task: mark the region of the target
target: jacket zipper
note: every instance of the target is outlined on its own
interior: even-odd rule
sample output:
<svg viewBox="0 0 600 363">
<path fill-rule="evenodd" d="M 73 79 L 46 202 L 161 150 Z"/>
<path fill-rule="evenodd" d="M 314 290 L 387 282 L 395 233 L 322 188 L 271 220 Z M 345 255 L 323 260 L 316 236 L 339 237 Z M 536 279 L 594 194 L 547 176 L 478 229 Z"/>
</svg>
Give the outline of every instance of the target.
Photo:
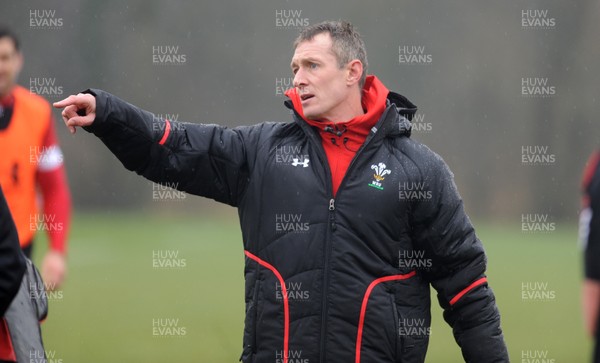
<svg viewBox="0 0 600 363">
<path fill-rule="evenodd" d="M 333 232 L 334 231 L 335 231 L 337 227 L 336 228 L 335 219 L 335 200 L 336 199 L 332 198 L 329 203 L 330 226 Z"/>
<path fill-rule="evenodd" d="M 332 234 L 337 228 L 335 220 L 335 198 L 333 194 L 332 179 L 330 168 L 326 154 L 321 143 L 321 136 L 315 133 L 311 126 L 307 124 L 296 112 L 295 117 L 299 118 L 299 124 L 306 129 L 305 132 L 310 140 L 312 140 L 324 166 L 326 171 L 326 175 L 327 187 L 330 194 L 329 207 L 329 226 L 327 234 L 323 268 L 323 294 L 322 301 L 320 355 L 320 363 L 326 363 L 326 350 L 327 320 L 329 280 L 329 262 L 332 246 Z M 337 195 L 341 192 L 343 186 L 356 160 L 371 141 L 375 138 L 376 134 L 371 132 L 363 144 L 356 153 L 351 162 L 338 188 Z M 386 118 L 389 110 L 387 108 L 382 115 L 382 119 Z M 379 126 L 385 122 L 380 120 L 375 127 Z"/>
<path fill-rule="evenodd" d="M 329 224 L 324 261 L 324 279 L 322 305 L 322 318 L 320 363 L 326 363 L 326 343 L 325 345 L 327 330 L 327 310 L 329 283 L 329 263 L 332 247 L 332 234 L 337 228 L 335 218 L 335 198 L 332 193 L 329 202 Z M 375 134 L 371 134 L 356 153 L 349 166 L 338 188 L 337 194 L 338 198 L 355 162 L 375 136 Z M 327 163 L 329 191 L 332 191 L 331 172 Z M 325 162 L 328 163 L 328 160 L 325 155 Z M 321 151 L 322 147 L 319 143 L 320 149 Z M 326 152 L 322 151 L 323 155 Z"/>
<path fill-rule="evenodd" d="M 337 228 L 335 218 L 335 198 L 332 193 L 329 203 L 329 227 L 327 242 L 325 257 L 324 287 L 324 291 L 322 311 L 322 325 L 320 362 L 325 363 L 327 362 L 325 354 L 326 354 L 325 340 L 327 331 L 327 309 L 329 282 L 329 262 L 332 246 L 332 234 Z M 350 174 L 356 161 L 375 137 L 376 134 L 371 133 L 356 153 L 351 162 L 338 188 L 336 197 L 339 197 L 344 185 Z M 330 169 L 327 163 L 327 168 L 329 171 L 329 183 L 330 191 L 332 191 Z M 325 162 L 328 163 L 328 160 L 325 155 Z M 386 112 L 382 115 L 385 116 Z M 323 149 L 323 154 L 325 153 Z"/>
<path fill-rule="evenodd" d="M 327 231 L 323 261 L 323 290 L 321 316 L 320 349 L 320 363 L 326 363 L 325 353 L 326 353 L 327 317 L 329 273 L 328 272 L 330 255 L 332 247 L 332 234 L 335 224 L 335 200 L 333 194 L 332 180 L 331 171 L 326 154 L 322 146 L 320 135 L 316 134 L 312 128 L 302 120 L 300 116 L 295 114 L 299 121 L 300 127 L 305 129 L 305 133 L 310 141 L 314 144 L 314 148 L 320 159 L 323 164 L 326 176 L 326 185 L 327 191 L 330 197 L 329 201 L 328 210 L 329 225 L 326 230 Z"/>
<path fill-rule="evenodd" d="M 328 211 L 329 209 L 329 224 L 325 249 L 323 287 L 324 293 L 322 299 L 322 319 L 321 336 L 320 349 L 321 347 L 320 362 L 322 363 L 326 362 L 326 349 L 325 345 L 327 332 L 328 291 L 329 289 L 329 261 L 331 256 L 332 244 L 332 232 L 336 230 L 335 215 L 335 199 L 332 197 L 329 201 Z"/>
</svg>

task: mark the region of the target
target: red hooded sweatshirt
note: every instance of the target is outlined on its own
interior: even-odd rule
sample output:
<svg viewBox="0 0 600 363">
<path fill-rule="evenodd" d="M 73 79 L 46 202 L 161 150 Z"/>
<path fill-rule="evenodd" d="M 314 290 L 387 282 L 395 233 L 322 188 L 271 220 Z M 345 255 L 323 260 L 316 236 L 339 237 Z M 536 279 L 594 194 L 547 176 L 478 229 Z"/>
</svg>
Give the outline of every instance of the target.
<svg viewBox="0 0 600 363">
<path fill-rule="evenodd" d="M 365 114 L 357 116 L 347 122 L 321 121 L 312 120 L 305 118 L 302 107 L 300 97 L 295 88 L 288 89 L 285 94 L 291 99 L 295 111 L 311 126 L 318 128 L 331 171 L 333 194 L 335 196 L 343 178 L 353 158 L 368 136 L 372 127 L 378 122 L 386 107 L 386 101 L 389 91 L 376 76 L 368 75 L 362 90 L 362 106 Z"/>
</svg>

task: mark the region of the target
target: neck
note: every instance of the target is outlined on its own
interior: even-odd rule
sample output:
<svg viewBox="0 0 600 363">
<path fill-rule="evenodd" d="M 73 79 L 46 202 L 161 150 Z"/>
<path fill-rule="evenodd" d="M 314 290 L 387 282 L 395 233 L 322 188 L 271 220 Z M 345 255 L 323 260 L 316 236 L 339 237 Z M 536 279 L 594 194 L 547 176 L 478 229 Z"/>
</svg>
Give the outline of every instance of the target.
<svg viewBox="0 0 600 363">
<path fill-rule="evenodd" d="M 3 100 L 11 95 L 13 86 L 12 88 L 12 86 L 4 90 L 1 90 L 0 92 L 0 100 Z"/>
</svg>

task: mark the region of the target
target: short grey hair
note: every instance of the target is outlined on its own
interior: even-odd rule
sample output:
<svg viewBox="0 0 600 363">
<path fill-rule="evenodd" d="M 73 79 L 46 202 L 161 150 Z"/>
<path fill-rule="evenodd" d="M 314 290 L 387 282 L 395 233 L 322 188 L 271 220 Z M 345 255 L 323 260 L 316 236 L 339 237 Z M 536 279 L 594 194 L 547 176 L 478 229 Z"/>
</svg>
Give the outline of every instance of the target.
<svg viewBox="0 0 600 363">
<path fill-rule="evenodd" d="M 363 72 L 359 81 L 359 85 L 362 90 L 366 79 L 368 65 L 367 56 L 365 45 L 360 34 L 356 30 L 352 24 L 346 21 L 325 21 L 317 24 L 310 25 L 302 29 L 293 44 L 294 51 L 300 43 L 311 40 L 317 35 L 323 33 L 328 33 L 332 39 L 332 50 L 337 59 L 339 68 L 343 67 L 351 61 L 355 59 L 360 60 L 363 66 Z"/>
</svg>

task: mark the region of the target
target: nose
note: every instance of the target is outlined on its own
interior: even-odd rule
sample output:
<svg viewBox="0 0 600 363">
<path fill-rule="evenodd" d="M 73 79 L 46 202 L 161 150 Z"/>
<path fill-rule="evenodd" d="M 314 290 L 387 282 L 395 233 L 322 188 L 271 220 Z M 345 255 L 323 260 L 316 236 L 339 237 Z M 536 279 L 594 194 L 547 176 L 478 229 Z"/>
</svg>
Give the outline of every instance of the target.
<svg viewBox="0 0 600 363">
<path fill-rule="evenodd" d="M 300 70 L 299 68 L 294 76 L 293 83 L 293 85 L 294 87 L 299 88 L 307 85 L 306 78 L 304 77 L 304 73 L 301 67 Z"/>
</svg>

